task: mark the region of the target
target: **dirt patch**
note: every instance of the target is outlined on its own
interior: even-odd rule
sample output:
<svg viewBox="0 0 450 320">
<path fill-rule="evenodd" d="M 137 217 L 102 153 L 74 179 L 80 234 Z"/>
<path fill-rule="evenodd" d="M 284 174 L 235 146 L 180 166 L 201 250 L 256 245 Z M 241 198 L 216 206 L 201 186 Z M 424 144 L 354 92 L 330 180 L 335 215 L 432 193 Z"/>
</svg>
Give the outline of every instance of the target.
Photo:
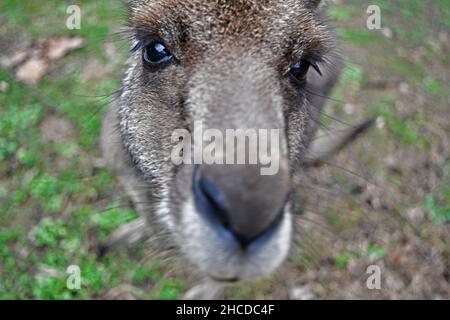
<svg viewBox="0 0 450 320">
<path fill-rule="evenodd" d="M 39 127 L 40 134 L 42 138 L 45 142 L 52 143 L 58 143 L 65 142 L 73 140 L 75 135 L 75 131 L 72 125 L 64 118 L 53 115 L 49 115 L 42 121 Z"/>
</svg>

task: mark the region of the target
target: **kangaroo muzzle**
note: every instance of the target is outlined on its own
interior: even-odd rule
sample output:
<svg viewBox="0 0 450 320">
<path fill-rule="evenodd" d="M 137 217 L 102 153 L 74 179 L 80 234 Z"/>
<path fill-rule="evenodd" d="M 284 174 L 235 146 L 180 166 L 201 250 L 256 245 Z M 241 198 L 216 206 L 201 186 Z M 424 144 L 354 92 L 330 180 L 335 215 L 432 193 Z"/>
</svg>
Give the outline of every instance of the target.
<svg viewBox="0 0 450 320">
<path fill-rule="evenodd" d="M 260 237 L 270 235 L 270 231 L 277 227 L 283 215 L 284 207 L 289 191 L 289 176 L 286 164 L 282 166 L 276 175 L 260 175 L 260 169 L 258 165 L 208 165 L 195 168 L 193 180 L 193 188 L 196 205 L 199 213 L 205 215 L 211 223 L 227 232 L 245 248 Z"/>
</svg>

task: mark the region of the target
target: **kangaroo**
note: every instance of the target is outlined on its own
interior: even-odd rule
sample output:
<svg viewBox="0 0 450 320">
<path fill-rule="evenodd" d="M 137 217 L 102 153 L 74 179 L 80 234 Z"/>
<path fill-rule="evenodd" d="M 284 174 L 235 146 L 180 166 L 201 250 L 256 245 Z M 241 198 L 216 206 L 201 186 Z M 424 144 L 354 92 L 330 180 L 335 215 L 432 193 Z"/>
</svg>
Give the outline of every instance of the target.
<svg viewBox="0 0 450 320">
<path fill-rule="evenodd" d="M 141 217 L 116 231 L 105 248 L 110 249 L 120 244 L 130 244 L 163 231 L 184 258 L 208 280 L 186 296 L 193 298 L 211 297 L 217 294 L 221 285 L 268 276 L 278 268 L 288 255 L 292 233 L 292 215 L 302 207 L 293 196 L 294 178 L 301 179 L 301 172 L 319 153 L 318 159 L 329 152 L 312 144 L 326 99 L 338 79 L 341 66 L 334 34 L 324 21 L 320 0 L 128 0 L 131 48 L 122 85 L 104 118 L 100 142 L 106 166 L 119 177 Z M 221 130 L 255 128 L 279 129 L 279 171 L 273 175 L 260 175 L 261 165 L 174 164 L 170 157 L 173 149 L 172 133 L 180 128 L 192 132 L 195 121 L 201 121 L 206 127 Z M 354 134 L 346 133 L 343 140 L 347 141 Z M 337 149 L 337 141 L 331 149 Z"/>
</svg>

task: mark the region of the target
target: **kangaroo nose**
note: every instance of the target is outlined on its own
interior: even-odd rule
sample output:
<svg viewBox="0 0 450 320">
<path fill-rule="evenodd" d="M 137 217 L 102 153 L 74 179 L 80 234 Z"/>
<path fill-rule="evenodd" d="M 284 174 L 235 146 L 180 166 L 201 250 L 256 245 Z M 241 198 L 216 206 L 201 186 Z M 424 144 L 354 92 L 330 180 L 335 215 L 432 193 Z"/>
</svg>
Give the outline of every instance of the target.
<svg viewBox="0 0 450 320">
<path fill-rule="evenodd" d="M 283 209 L 289 190 L 289 176 L 286 168 L 281 166 L 278 173 L 272 176 L 264 176 L 260 174 L 260 167 L 256 165 L 212 165 L 208 166 L 196 167 L 194 174 L 194 193 L 197 209 L 213 223 L 229 231 L 240 244 L 244 248 L 276 226 L 283 214 Z"/>
</svg>

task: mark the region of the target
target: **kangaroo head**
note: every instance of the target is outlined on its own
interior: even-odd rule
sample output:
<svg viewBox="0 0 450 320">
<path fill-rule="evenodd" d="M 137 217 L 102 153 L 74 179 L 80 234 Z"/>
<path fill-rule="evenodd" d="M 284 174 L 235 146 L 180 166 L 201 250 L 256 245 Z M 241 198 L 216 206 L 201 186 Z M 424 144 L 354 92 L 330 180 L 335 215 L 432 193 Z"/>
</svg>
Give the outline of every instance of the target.
<svg viewBox="0 0 450 320">
<path fill-rule="evenodd" d="M 292 177 L 300 168 L 322 106 L 311 93 L 314 89 L 321 90 L 328 80 L 324 62 L 329 61 L 333 50 L 333 37 L 321 18 L 318 0 L 221 0 L 213 1 L 191 0 L 131 0 L 129 22 L 132 33 L 132 48 L 119 100 L 120 108 L 120 130 L 123 141 L 134 162 L 136 168 L 152 195 L 154 218 L 163 224 L 187 258 L 206 275 L 216 280 L 227 281 L 245 280 L 270 274 L 282 263 L 288 252 L 291 235 Z M 261 174 L 262 164 L 174 164 L 171 158 L 174 146 L 172 134 L 181 128 L 193 133 L 195 123 L 200 123 L 205 127 L 222 133 L 229 129 L 277 130 L 276 142 L 272 141 L 269 148 L 275 156 L 277 163 L 276 170 L 270 174 Z"/>
</svg>

